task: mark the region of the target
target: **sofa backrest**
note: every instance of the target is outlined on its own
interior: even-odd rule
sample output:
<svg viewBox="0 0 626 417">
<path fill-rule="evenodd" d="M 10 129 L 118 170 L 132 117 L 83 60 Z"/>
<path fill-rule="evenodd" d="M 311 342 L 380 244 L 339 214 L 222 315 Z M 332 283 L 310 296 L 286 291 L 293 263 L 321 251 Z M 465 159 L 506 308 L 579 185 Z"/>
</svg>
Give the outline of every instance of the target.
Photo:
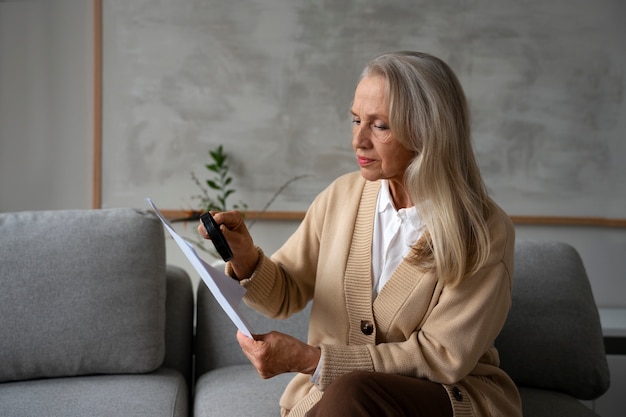
<svg viewBox="0 0 626 417">
<path fill-rule="evenodd" d="M 107 209 L 103 210 L 71 210 L 0 213 L 0 381 L 105 373 L 141 373 L 157 369 L 163 361 L 165 349 L 165 249 L 163 229 L 158 219 L 151 212 L 129 209 Z"/>
<path fill-rule="evenodd" d="M 596 398 L 608 390 L 609 374 L 598 311 L 583 263 L 577 251 L 566 243 L 518 240 L 516 244 L 513 289 L 513 304 L 504 327 L 495 343 L 500 353 L 501 367 L 520 385 L 563 392 L 579 399 L 588 400 Z"/>
</svg>

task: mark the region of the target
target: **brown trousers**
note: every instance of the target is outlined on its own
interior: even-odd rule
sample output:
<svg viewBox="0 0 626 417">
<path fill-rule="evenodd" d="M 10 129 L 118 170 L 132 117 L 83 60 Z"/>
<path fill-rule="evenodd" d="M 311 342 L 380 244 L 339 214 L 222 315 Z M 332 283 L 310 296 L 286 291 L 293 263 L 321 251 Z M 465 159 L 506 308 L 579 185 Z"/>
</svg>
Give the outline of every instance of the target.
<svg viewBox="0 0 626 417">
<path fill-rule="evenodd" d="M 344 375 L 338 378 L 327 387 L 321 400 L 307 413 L 307 417 L 389 417 L 454 417 L 449 397 L 443 386 L 426 380 L 399 375 L 374 372 L 355 371 Z"/>
</svg>

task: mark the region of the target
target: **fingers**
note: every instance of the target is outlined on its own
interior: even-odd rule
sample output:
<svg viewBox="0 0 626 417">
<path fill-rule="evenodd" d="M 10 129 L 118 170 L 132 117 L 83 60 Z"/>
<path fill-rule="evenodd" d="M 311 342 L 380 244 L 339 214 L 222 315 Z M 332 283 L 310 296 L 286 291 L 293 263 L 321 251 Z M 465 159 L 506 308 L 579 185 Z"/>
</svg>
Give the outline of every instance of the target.
<svg viewBox="0 0 626 417">
<path fill-rule="evenodd" d="M 229 236 L 231 237 L 236 233 L 247 230 L 242 213 L 237 210 L 222 212 L 215 212 L 211 211 L 214 220 L 219 226 L 221 231 L 229 241 Z M 210 239 L 210 238 L 204 226 L 201 221 L 197 228 L 199 234 L 205 239 Z"/>
<path fill-rule="evenodd" d="M 230 261 L 234 273 L 234 277 L 240 280 L 248 278 L 251 276 L 259 260 L 259 253 L 247 228 L 242 213 L 236 210 L 224 212 L 211 212 L 214 220 L 218 225 L 223 235 L 231 250 L 233 257 Z M 210 239 L 208 234 L 202 223 L 198 227 L 199 234 L 205 239 Z"/>
<path fill-rule="evenodd" d="M 265 380 L 277 374 L 272 369 L 271 371 L 263 358 L 267 355 L 267 347 L 265 343 L 248 337 L 239 331 L 237 331 L 237 339 L 244 354 L 255 368 L 260 376 Z M 262 338 L 262 335 L 258 335 L 259 338 Z"/>
<path fill-rule="evenodd" d="M 241 212 L 237 210 L 231 210 L 233 211 L 219 212 L 212 213 L 213 217 L 215 221 L 220 227 L 224 233 L 223 226 L 229 230 L 235 231 L 239 230 L 243 227 L 246 228 L 244 218 Z"/>
<path fill-rule="evenodd" d="M 200 223 L 197 227 L 198 233 L 205 239 L 206 239 L 210 240 L 210 238 L 206 229 L 202 223 Z"/>
<path fill-rule="evenodd" d="M 267 335 L 254 335 L 254 339 L 249 338 L 239 331 L 237 333 L 237 339 L 244 354 L 256 369 L 258 374 L 264 379 L 270 378 L 280 373 L 284 372 L 279 364 L 276 363 L 277 359 L 275 356 L 271 345 L 264 340 Z"/>
<path fill-rule="evenodd" d="M 239 330 L 237 330 L 237 334 L 236 336 L 237 340 L 242 348 L 243 349 L 244 347 L 248 348 L 252 346 L 253 346 L 255 340 L 253 337 L 252 339 L 246 335 L 244 334 Z M 254 338 L 258 335 L 253 335 Z"/>
</svg>

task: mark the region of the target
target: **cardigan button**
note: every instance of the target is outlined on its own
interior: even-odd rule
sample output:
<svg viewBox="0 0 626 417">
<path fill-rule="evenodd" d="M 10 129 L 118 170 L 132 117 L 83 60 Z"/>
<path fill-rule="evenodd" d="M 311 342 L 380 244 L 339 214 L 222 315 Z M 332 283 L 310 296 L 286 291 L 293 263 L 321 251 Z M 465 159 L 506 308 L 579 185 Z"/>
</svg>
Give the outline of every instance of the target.
<svg viewBox="0 0 626 417">
<path fill-rule="evenodd" d="M 455 399 L 460 402 L 463 400 L 463 395 L 461 391 L 457 386 L 453 387 L 452 392 Z"/>
<path fill-rule="evenodd" d="M 374 330 L 374 326 L 373 323 L 370 322 L 365 320 L 361 320 L 361 330 L 363 334 L 368 335 L 368 336 L 372 334 Z"/>
</svg>

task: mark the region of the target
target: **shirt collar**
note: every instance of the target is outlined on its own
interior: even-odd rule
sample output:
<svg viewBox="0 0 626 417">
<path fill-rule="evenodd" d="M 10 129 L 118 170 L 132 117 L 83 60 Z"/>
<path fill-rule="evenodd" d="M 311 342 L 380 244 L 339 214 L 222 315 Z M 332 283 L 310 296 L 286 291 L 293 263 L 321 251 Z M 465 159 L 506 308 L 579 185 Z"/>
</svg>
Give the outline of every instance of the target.
<svg viewBox="0 0 626 417">
<path fill-rule="evenodd" d="M 393 209 L 395 212 L 395 208 L 392 201 L 387 180 L 381 180 L 381 185 L 380 189 L 377 209 L 381 213 L 389 209 Z"/>
</svg>

